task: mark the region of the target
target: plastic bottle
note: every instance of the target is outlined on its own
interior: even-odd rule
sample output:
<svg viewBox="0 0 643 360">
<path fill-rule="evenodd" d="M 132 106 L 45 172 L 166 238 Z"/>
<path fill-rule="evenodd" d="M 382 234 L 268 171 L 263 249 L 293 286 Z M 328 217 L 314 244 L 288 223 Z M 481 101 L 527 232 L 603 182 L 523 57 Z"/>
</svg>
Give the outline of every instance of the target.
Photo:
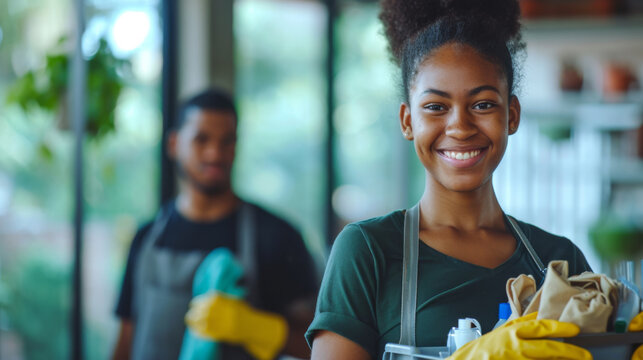
<svg viewBox="0 0 643 360">
<path fill-rule="evenodd" d="M 617 283 L 618 287 L 619 300 L 616 311 L 616 315 L 614 321 L 614 331 L 618 333 L 625 332 L 631 319 L 640 312 L 640 305 L 641 301 L 638 288 L 632 283 L 624 278 L 619 278 L 620 282 Z"/>
<path fill-rule="evenodd" d="M 510 306 L 508 302 L 504 302 L 499 304 L 499 319 L 495 325 L 494 324 L 493 330 L 503 325 L 507 321 L 511 314 L 511 310 Z"/>
<path fill-rule="evenodd" d="M 468 342 L 476 339 L 481 336 L 481 327 L 479 323 L 476 319 L 470 318 L 458 319 L 458 328 L 453 327 L 451 330 L 455 347 L 456 350 Z M 473 328 L 472 325 L 476 325 Z"/>
</svg>

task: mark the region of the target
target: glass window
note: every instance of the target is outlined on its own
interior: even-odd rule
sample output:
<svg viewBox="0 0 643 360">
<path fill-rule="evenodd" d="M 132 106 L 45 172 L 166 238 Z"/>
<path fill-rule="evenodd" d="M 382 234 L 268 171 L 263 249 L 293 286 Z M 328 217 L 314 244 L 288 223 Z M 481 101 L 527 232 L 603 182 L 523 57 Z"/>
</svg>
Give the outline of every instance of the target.
<svg viewBox="0 0 643 360">
<path fill-rule="evenodd" d="M 88 139 L 85 149 L 85 187 L 86 215 L 83 276 L 84 284 L 85 356 L 89 359 L 104 359 L 110 356 L 118 329 L 118 321 L 114 314 L 115 304 L 119 293 L 130 243 L 138 226 L 151 220 L 158 206 L 162 116 L 161 109 L 162 31 L 160 13 L 160 0 L 96 0 L 87 2 L 87 22 L 83 45 L 90 48 L 95 45 L 96 39 L 105 38 L 116 59 L 127 61 L 126 65 L 118 68 L 124 82 L 115 110 L 115 130 L 99 140 Z M 90 71 L 88 82 L 92 83 L 92 75 Z"/>
<path fill-rule="evenodd" d="M 73 14 L 72 1 L 40 0 L 28 2 L 10 0 L 0 3 L 0 97 L 4 103 L 0 116 L 0 287 L 0 358 L 21 359 L 64 359 L 70 357 L 71 264 L 73 249 L 73 134 L 70 128 L 65 97 L 39 98 L 36 89 L 66 81 L 67 65 L 49 62 L 46 56 L 57 55 L 62 59 L 71 45 L 63 37 L 68 37 Z M 152 216 L 157 205 L 159 147 L 161 128 L 160 98 L 161 50 L 161 28 L 157 0 L 86 2 L 86 31 L 82 38 L 83 51 L 88 60 L 98 58 L 108 61 L 105 68 L 90 62 L 88 73 L 87 109 L 90 114 L 100 108 L 98 104 L 114 103 L 115 115 L 100 127 L 88 126 L 85 148 L 84 171 L 85 210 L 83 287 L 85 356 L 89 359 L 108 358 L 118 329 L 113 312 L 129 244 L 138 224 Z M 96 90 L 95 86 L 111 76 L 121 82 L 120 96 L 110 91 L 114 88 Z M 24 81 L 29 72 L 34 74 L 35 82 Z M 27 99 L 25 107 L 17 105 L 15 99 Z M 101 49 L 101 39 L 107 41 Z"/>
<path fill-rule="evenodd" d="M 239 139 L 234 178 L 235 188 L 242 196 L 263 206 L 287 219 L 302 231 L 309 249 L 320 258 L 325 252 L 324 226 L 325 182 L 324 170 L 325 118 L 325 40 L 327 15 L 324 5 L 316 2 L 290 1 L 236 0 L 234 11 L 234 23 L 236 54 L 236 92 L 240 115 Z"/>
<path fill-rule="evenodd" d="M 8 103 L 8 94 L 13 88 L 16 78 L 25 76 L 31 69 L 42 68 L 45 64 L 45 54 L 54 48 L 70 22 L 70 1 L 41 0 L 29 2 L 17 1 L 4 1 L 0 3 L 0 96 L 2 102 L 0 114 L 0 201 L 0 290 L 0 357 L 19 359 L 69 358 L 69 317 L 71 293 L 71 230 L 69 222 L 72 214 L 71 161 L 73 139 L 68 132 L 57 130 L 61 124 L 54 113 L 29 105 L 30 111 L 23 110 L 20 106 Z M 29 94 L 30 88 L 19 90 Z"/>
<path fill-rule="evenodd" d="M 396 66 L 389 56 L 381 24 L 377 17 L 379 9 L 377 4 L 352 3 L 344 6 L 337 21 L 337 45 L 335 87 L 336 107 L 334 111 L 334 124 L 338 186 L 332 197 L 333 207 L 343 223 L 350 222 L 384 214 L 399 208 L 407 207 L 419 199 L 423 189 L 423 172 L 413 153 L 411 143 L 405 140 L 401 133 L 398 114 L 402 97 L 399 90 Z"/>
</svg>

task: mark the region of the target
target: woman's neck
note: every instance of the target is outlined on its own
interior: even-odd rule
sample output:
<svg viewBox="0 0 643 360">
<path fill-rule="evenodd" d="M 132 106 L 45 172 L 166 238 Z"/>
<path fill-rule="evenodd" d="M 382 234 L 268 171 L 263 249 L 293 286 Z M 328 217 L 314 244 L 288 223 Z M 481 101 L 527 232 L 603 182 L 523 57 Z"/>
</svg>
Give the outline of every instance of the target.
<svg viewBox="0 0 643 360">
<path fill-rule="evenodd" d="M 468 192 L 457 192 L 446 189 L 431 179 L 427 178 L 425 190 L 421 200 L 421 228 L 449 227 L 463 231 L 475 231 L 483 228 L 501 230 L 505 228 L 503 213 L 494 192 L 491 180 L 478 189 Z"/>
<path fill-rule="evenodd" d="M 242 201 L 230 190 L 217 194 L 207 194 L 188 186 L 184 186 L 181 190 L 176 200 L 177 209 L 181 215 L 192 221 L 211 221 L 219 219 L 233 212 L 239 205 Z"/>
</svg>

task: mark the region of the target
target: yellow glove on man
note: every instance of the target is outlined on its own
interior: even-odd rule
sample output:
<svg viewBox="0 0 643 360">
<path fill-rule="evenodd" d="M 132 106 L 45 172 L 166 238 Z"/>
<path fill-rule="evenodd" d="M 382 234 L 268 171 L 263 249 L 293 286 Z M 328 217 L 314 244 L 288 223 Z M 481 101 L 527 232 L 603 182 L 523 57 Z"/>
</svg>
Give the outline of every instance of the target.
<svg viewBox="0 0 643 360">
<path fill-rule="evenodd" d="M 628 326 L 628 332 L 636 332 L 643 331 L 643 312 L 635 316 L 630 322 Z M 643 345 L 637 348 L 632 355 L 631 360 L 643 360 Z"/>
<path fill-rule="evenodd" d="M 189 310 L 185 318 L 186 323 L 189 329 L 199 336 L 216 341 L 241 345 L 252 355 L 261 360 L 273 359 L 284 345 L 288 334 L 288 325 L 284 318 L 275 314 L 254 309 L 241 299 L 230 297 L 218 292 L 211 292 L 196 297 L 191 301 Z"/>
<path fill-rule="evenodd" d="M 537 313 L 532 313 L 509 322 L 477 339 L 466 344 L 459 349 L 448 359 L 457 360 L 474 359 L 478 360 L 505 359 L 574 359 L 591 360 L 592 356 L 588 351 L 577 346 L 554 340 L 547 340 L 543 338 L 562 337 L 574 337 L 581 331 L 577 325 L 569 323 L 546 319 L 536 320 Z"/>
</svg>

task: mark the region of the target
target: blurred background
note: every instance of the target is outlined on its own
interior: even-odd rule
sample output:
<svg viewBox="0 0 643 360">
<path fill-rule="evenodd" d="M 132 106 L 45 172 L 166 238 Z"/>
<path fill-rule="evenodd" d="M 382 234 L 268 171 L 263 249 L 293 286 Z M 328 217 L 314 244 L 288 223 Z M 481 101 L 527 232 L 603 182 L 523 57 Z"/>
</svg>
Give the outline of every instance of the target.
<svg viewBox="0 0 643 360">
<path fill-rule="evenodd" d="M 130 242 L 139 224 L 151 218 L 160 204 L 173 196 L 175 186 L 171 165 L 162 150 L 162 141 L 179 100 L 212 84 L 234 91 L 240 114 L 240 138 L 234 178 L 235 189 L 244 197 L 282 215 L 300 230 L 321 271 L 331 241 L 344 224 L 409 206 L 420 198 L 425 175 L 410 146 L 400 135 L 397 115 L 400 101 L 396 71 L 387 54 L 376 2 L 364 0 L 82 0 L 0 0 L 0 359 L 108 359 L 118 331 L 113 312 Z M 640 285 L 643 206 L 643 98 L 640 81 L 643 75 L 643 2 L 636 0 L 522 0 L 528 54 L 521 83 L 522 121 L 493 180 L 503 208 L 514 216 L 571 239 L 583 250 L 595 272 L 618 273 L 627 259 L 630 275 Z M 82 140 L 74 130 L 70 75 L 74 72 L 73 49 L 79 48 L 86 63 L 86 128 Z M 79 32 L 76 11 L 81 10 L 84 30 Z"/>
</svg>

